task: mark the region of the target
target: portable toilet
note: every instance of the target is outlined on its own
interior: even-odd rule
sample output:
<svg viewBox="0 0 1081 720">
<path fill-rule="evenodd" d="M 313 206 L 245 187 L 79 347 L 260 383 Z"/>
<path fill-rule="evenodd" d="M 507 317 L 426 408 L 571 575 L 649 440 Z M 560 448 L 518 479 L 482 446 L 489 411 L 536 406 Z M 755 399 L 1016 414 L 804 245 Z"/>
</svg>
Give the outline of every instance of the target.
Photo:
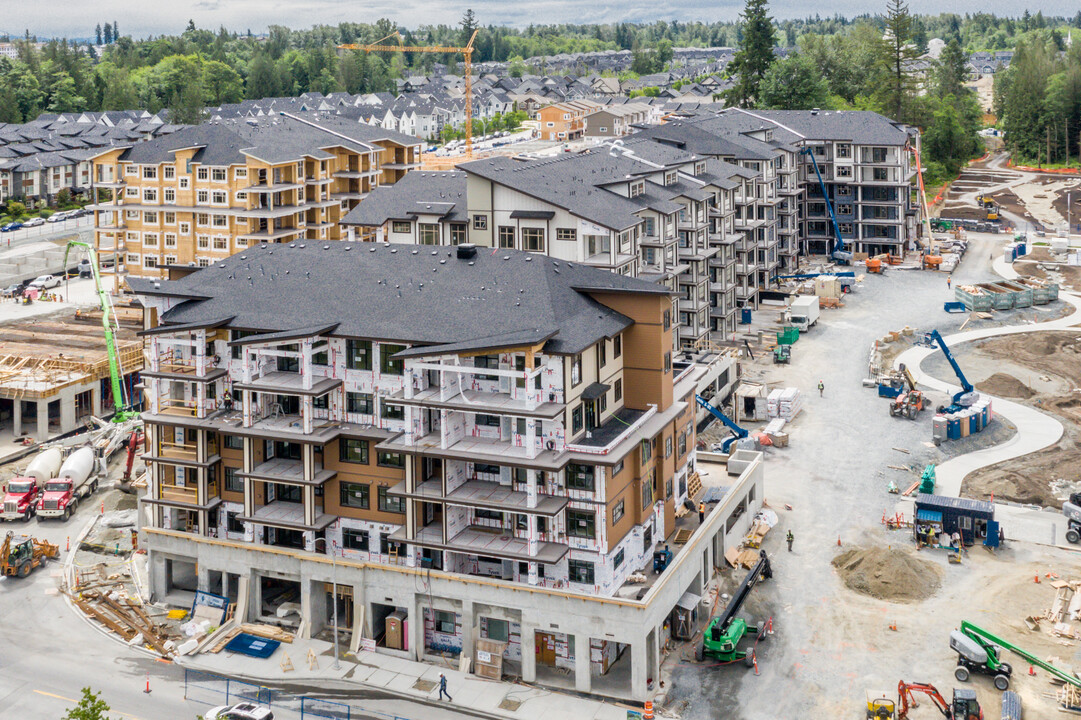
<svg viewBox="0 0 1081 720">
<path fill-rule="evenodd" d="M 958 412 L 956 416 L 958 420 L 959 424 L 960 437 L 963 438 L 969 436 L 971 411 L 967 408 Z"/>
<path fill-rule="evenodd" d="M 982 428 L 979 423 L 982 416 L 979 411 L 968 410 L 970 414 L 968 419 L 970 424 L 969 431 L 970 434 L 978 433 Z"/>
<path fill-rule="evenodd" d="M 960 425 L 960 421 L 957 415 L 953 414 L 946 415 L 947 423 L 947 439 L 954 440 L 961 438 Z"/>
<path fill-rule="evenodd" d="M 740 324 L 748 325 L 752 323 L 752 308 L 741 308 Z"/>
<path fill-rule="evenodd" d="M 937 443 L 947 439 L 947 418 L 943 415 L 937 415 L 933 418 L 932 427 L 933 431 L 932 436 Z"/>
</svg>

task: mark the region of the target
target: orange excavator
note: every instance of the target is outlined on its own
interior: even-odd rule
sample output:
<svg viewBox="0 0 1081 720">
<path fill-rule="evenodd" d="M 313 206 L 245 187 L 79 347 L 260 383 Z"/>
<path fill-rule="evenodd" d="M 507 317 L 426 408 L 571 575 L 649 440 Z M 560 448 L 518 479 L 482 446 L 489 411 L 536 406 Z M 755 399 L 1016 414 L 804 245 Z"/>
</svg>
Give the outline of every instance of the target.
<svg viewBox="0 0 1081 720">
<path fill-rule="evenodd" d="M 983 713 L 977 700 L 975 692 L 969 689 L 954 689 L 953 694 L 953 702 L 948 704 L 939 691 L 932 685 L 924 683 L 907 683 L 902 680 L 898 683 L 899 709 L 896 720 L 906 720 L 909 709 L 918 706 L 913 694 L 918 693 L 926 694 L 935 706 L 947 720 L 983 720 Z"/>
</svg>

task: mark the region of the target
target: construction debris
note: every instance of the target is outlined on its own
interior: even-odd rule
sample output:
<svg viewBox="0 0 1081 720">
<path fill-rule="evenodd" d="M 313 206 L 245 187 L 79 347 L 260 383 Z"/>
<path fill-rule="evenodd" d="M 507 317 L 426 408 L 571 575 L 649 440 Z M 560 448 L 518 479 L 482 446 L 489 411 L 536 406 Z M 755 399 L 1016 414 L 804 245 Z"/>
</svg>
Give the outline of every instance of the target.
<svg viewBox="0 0 1081 720">
<path fill-rule="evenodd" d="M 129 596 L 124 589 L 124 576 L 129 575 L 126 569 L 121 573 L 108 574 L 104 562 L 89 568 L 76 571 L 72 586 L 65 591 L 72 601 L 84 614 L 96 620 L 111 632 L 119 636 L 127 643 L 144 645 L 152 649 L 164 658 L 172 657 L 176 652 L 176 636 L 150 618 L 140 599 Z"/>
</svg>

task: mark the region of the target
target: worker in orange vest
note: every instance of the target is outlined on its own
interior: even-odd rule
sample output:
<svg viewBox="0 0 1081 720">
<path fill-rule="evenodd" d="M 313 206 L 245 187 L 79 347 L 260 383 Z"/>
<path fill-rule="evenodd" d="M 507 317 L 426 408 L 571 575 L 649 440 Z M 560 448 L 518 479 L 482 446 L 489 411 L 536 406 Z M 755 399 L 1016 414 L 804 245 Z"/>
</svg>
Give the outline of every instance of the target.
<svg viewBox="0 0 1081 720">
<path fill-rule="evenodd" d="M 700 502 L 699 505 L 698 510 L 700 522 L 700 526 L 704 521 L 706 510 L 706 506 L 704 502 Z"/>
</svg>

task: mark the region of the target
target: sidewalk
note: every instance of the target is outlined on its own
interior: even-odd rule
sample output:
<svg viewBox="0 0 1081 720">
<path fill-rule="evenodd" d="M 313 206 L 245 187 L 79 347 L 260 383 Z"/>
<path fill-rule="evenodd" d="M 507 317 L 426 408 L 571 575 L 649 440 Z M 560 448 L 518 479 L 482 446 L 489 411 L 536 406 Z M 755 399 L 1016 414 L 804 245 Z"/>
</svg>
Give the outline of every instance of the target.
<svg viewBox="0 0 1081 720">
<path fill-rule="evenodd" d="M 226 652 L 178 657 L 176 663 L 185 668 L 224 675 L 244 681 L 271 686 L 282 685 L 302 685 L 312 691 L 352 691 L 377 690 L 421 703 L 487 718 L 496 717 L 517 720 L 626 720 L 628 710 L 642 711 L 640 707 L 575 696 L 523 684 L 491 681 L 452 669 L 371 652 L 359 652 L 355 659 L 342 659 L 338 671 L 333 668 L 333 644 L 325 641 L 296 639 L 293 643 L 283 645 L 268 659 L 258 659 Z M 445 673 L 452 702 L 438 700 L 439 673 Z M 283 671 L 281 665 L 286 652 L 295 670 Z M 308 650 L 317 655 L 318 667 L 309 669 Z"/>
</svg>

